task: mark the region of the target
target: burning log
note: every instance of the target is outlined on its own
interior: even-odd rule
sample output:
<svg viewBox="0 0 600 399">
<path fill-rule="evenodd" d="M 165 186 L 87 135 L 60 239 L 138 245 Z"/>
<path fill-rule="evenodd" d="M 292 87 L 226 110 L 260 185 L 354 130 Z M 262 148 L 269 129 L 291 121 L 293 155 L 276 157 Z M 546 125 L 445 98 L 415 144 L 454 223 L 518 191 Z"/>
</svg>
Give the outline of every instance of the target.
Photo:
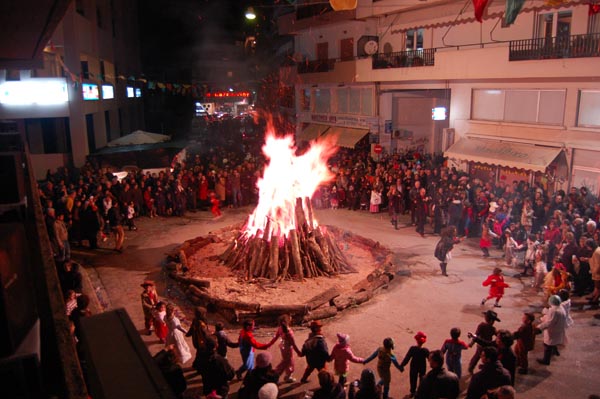
<svg viewBox="0 0 600 399">
<path fill-rule="evenodd" d="M 292 263 L 294 267 L 294 272 L 297 278 L 301 280 L 303 277 L 303 267 L 301 258 L 300 253 L 298 237 L 296 230 L 290 230 L 289 235 L 291 250 Z"/>
<path fill-rule="evenodd" d="M 351 270 L 345 258 L 326 233 L 319 228 L 314 216 L 310 198 L 322 183 L 332 180 L 334 176 L 328 168 L 327 159 L 336 151 L 335 142 L 328 140 L 316 141 L 302 155 L 297 155 L 292 136 L 276 137 L 272 134 L 267 136 L 263 151 L 269 162 L 257 184 L 259 191 L 259 202 L 237 237 L 234 244 L 229 246 L 225 252 L 218 257 L 226 266 L 239 271 L 247 280 L 255 278 L 269 278 L 274 281 L 289 278 L 300 280 L 307 278 L 322 276 L 329 276 Z"/>
<path fill-rule="evenodd" d="M 299 280 L 321 276 L 329 276 L 341 273 L 355 272 L 354 268 L 350 266 L 344 255 L 326 230 L 319 228 L 313 218 L 312 207 L 305 205 L 311 203 L 308 198 L 302 201 L 299 197 L 295 204 L 294 213 L 295 229 L 290 229 L 287 235 L 280 235 L 278 223 L 267 222 L 266 227 L 275 231 L 265 231 L 259 230 L 255 235 L 248 237 L 246 232 L 241 232 L 237 239 L 220 255 L 212 257 L 219 260 L 232 269 L 241 271 L 246 280 L 263 277 L 276 281 L 289 278 L 293 278 Z"/>
</svg>

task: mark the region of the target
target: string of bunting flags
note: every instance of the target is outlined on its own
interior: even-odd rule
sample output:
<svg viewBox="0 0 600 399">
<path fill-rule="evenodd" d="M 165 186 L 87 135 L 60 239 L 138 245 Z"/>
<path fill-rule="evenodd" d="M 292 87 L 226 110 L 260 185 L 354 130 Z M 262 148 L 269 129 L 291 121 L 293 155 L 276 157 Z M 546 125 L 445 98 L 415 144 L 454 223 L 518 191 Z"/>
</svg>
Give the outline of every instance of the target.
<svg viewBox="0 0 600 399">
<path fill-rule="evenodd" d="M 107 79 L 125 81 L 134 83 L 139 82 L 149 90 L 159 90 L 177 95 L 191 95 L 195 97 L 201 97 L 207 93 L 207 86 L 194 84 L 168 83 L 148 80 L 144 77 L 138 77 L 131 75 L 127 77 L 123 75 L 119 75 L 115 76 L 110 74 L 95 74 L 88 72 L 89 78 L 94 79 L 96 78 L 102 81 Z M 80 87 L 84 80 L 82 74 L 73 72 L 66 66 L 61 58 L 57 56 L 57 59 L 74 88 Z"/>
</svg>

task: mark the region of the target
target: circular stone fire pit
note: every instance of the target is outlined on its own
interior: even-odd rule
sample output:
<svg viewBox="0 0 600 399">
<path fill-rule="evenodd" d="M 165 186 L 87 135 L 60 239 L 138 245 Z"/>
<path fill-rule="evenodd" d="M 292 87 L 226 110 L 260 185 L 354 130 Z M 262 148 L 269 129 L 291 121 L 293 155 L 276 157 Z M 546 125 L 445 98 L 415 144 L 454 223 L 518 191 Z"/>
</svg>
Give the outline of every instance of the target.
<svg viewBox="0 0 600 399">
<path fill-rule="evenodd" d="M 301 279 L 296 276 L 279 277 L 275 279 L 260 277 L 252 278 L 243 270 L 234 270 L 223 264 L 223 255 L 240 234 L 243 224 L 220 229 L 205 236 L 186 241 L 168 255 L 165 267 L 169 270 L 169 276 L 182 285 L 188 298 L 194 305 L 206 307 L 209 312 L 217 313 L 232 323 L 239 323 L 248 318 L 253 318 L 264 324 L 275 324 L 278 317 L 283 314 L 290 314 L 295 323 L 304 323 L 313 320 L 331 317 L 346 309 L 368 301 L 382 290 L 387 288 L 391 280 L 398 276 L 406 276 L 411 273 L 398 256 L 377 242 L 331 226 L 325 227 L 334 245 L 347 260 L 349 268 L 343 272 Z"/>
</svg>

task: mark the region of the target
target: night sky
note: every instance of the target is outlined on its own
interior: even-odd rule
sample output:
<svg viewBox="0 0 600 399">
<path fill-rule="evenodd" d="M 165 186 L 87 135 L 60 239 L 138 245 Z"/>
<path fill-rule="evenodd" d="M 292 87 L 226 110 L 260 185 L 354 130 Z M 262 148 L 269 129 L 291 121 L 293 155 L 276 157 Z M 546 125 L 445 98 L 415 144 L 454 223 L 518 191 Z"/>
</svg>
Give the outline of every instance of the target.
<svg viewBox="0 0 600 399">
<path fill-rule="evenodd" d="M 289 7 L 289 0 L 254 1 L 240 0 L 144 0 L 139 2 L 139 21 L 141 32 L 140 36 L 143 62 L 150 69 L 159 69 L 166 66 L 176 68 L 178 64 L 188 64 L 207 44 L 224 43 L 232 43 L 237 40 L 243 40 L 245 34 L 252 30 L 271 29 L 275 23 L 271 16 L 275 8 L 284 4 Z M 246 8 L 253 5 L 258 15 L 257 19 L 253 22 L 247 21 L 244 16 Z"/>
</svg>

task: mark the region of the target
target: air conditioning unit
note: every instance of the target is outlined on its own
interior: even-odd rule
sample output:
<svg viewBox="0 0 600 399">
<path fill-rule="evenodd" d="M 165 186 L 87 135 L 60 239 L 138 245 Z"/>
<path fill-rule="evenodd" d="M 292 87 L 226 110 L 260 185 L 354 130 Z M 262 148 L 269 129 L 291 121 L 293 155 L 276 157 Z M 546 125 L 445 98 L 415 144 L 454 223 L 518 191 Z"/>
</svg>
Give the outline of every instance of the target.
<svg viewBox="0 0 600 399">
<path fill-rule="evenodd" d="M 358 39 L 357 44 L 357 55 L 360 57 L 367 57 L 377 53 L 379 46 L 379 40 L 378 36 L 371 36 L 365 35 Z"/>
<path fill-rule="evenodd" d="M 453 128 L 443 128 L 442 135 L 442 151 L 444 152 L 449 149 L 448 148 L 454 144 L 455 140 L 455 129 Z"/>
</svg>

